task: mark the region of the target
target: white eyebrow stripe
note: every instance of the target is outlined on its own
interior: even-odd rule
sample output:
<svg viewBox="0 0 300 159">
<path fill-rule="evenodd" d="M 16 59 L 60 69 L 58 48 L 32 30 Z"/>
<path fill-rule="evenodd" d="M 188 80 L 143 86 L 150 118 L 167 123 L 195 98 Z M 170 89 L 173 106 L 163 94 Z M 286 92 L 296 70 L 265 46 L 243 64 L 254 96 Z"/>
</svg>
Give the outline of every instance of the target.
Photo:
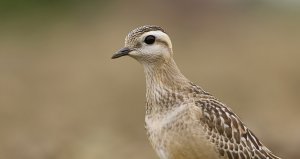
<svg viewBox="0 0 300 159">
<path fill-rule="evenodd" d="M 153 35 L 159 39 L 163 40 L 167 43 L 170 48 L 172 48 L 172 44 L 170 39 L 168 35 L 165 33 L 159 30 L 155 30 L 157 31 L 150 31 L 143 34 L 142 34 L 141 38 L 143 38 L 149 35 Z"/>
</svg>

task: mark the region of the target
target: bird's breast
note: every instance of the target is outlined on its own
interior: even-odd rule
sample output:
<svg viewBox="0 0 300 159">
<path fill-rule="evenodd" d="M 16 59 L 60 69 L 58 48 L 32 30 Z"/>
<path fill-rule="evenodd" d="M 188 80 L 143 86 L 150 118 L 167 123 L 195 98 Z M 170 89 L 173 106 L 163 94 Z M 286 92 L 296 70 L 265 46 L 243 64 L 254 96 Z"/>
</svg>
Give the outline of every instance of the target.
<svg viewBox="0 0 300 159">
<path fill-rule="evenodd" d="M 199 122 L 198 117 L 194 114 L 189 105 L 181 105 L 175 109 L 171 110 L 166 113 L 162 114 L 146 115 L 145 122 L 146 127 L 149 140 L 156 152 L 160 157 L 162 159 L 197 159 L 201 157 L 208 159 L 215 159 L 217 155 L 212 145 L 207 140 L 204 132 Z"/>
</svg>

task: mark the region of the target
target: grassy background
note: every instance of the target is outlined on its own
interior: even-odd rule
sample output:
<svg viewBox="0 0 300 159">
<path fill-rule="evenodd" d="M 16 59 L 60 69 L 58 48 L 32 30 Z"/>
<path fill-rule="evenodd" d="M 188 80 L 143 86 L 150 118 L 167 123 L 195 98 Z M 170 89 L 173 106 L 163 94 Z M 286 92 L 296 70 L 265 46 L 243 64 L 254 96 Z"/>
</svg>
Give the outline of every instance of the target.
<svg viewBox="0 0 300 159">
<path fill-rule="evenodd" d="M 146 24 L 162 25 L 172 38 L 176 60 L 183 73 L 190 79 L 229 105 L 268 147 L 279 156 L 292 159 L 299 158 L 300 134 L 299 118 L 300 80 L 300 20 L 299 3 L 295 1 L 270 1 L 266 0 L 244 1 L 236 0 L 226 1 L 173 1 L 169 0 L 161 1 L 129 1 L 63 0 L 59 1 L 41 0 L 0 0 L 0 7 L 0 158 L 11 159 L 70 159 L 96 159 L 103 158 L 150 159 L 157 158 L 147 140 L 144 128 L 145 83 L 142 67 L 134 60 L 126 57 L 116 60 L 110 60 L 112 54 L 123 46 L 125 36 L 131 29 Z"/>
</svg>

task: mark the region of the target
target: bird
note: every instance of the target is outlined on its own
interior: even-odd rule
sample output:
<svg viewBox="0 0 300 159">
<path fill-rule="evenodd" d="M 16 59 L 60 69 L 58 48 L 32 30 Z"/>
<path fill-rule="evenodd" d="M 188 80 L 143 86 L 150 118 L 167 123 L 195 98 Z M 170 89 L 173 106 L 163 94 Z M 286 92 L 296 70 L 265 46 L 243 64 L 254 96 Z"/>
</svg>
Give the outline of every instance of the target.
<svg viewBox="0 0 300 159">
<path fill-rule="evenodd" d="M 125 46 L 110 57 L 114 59 L 124 56 L 128 56 L 133 58 L 139 62 L 143 66 L 146 79 L 145 127 L 149 141 L 160 159 L 280 159 L 267 148 L 228 106 L 209 93 L 186 78 L 181 72 L 175 62 L 170 37 L 162 27 L 155 25 L 144 25 L 129 32 L 125 39 Z"/>
</svg>

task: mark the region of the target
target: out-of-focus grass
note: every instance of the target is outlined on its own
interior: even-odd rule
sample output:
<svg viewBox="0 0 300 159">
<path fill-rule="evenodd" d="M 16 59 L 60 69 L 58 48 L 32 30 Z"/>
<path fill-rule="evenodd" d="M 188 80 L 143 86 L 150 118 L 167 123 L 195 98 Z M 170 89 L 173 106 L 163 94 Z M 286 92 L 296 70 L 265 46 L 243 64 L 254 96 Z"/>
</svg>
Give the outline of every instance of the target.
<svg viewBox="0 0 300 159">
<path fill-rule="evenodd" d="M 300 131 L 299 122 L 300 72 L 299 55 L 300 24 L 299 20 L 300 15 L 298 11 L 272 7 L 260 2 L 243 3 L 236 1 L 229 3 L 199 1 L 182 1 L 128 2 L 116 1 L 110 2 L 82 1 L 30 1 L 26 4 L 22 1 L 2 1 L 1 10 L 3 19 L 0 28 L 0 158 L 16 159 L 21 158 L 35 159 L 46 158 L 128 158 L 132 159 L 147 158 L 157 158 L 147 140 L 143 126 L 144 115 L 145 87 L 142 67 L 132 59 L 126 57 L 112 61 L 109 57 L 124 44 L 123 40 L 129 30 L 144 24 L 157 24 L 165 28 L 172 38 L 177 63 L 186 76 L 229 105 L 268 147 L 283 158 L 299 158 L 300 154 L 297 149 L 300 145 Z"/>
</svg>

